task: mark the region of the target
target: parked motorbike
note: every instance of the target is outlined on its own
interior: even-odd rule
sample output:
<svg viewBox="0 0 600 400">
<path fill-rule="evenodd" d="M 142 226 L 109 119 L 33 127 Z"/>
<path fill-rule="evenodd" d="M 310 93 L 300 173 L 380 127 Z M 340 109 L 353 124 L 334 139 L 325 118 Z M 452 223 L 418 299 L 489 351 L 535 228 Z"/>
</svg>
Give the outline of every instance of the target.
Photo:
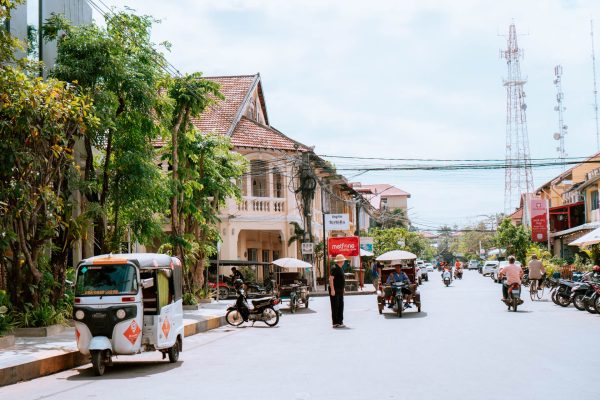
<svg viewBox="0 0 600 400">
<path fill-rule="evenodd" d="M 521 285 L 518 283 L 514 283 L 508 287 L 508 298 L 504 302 L 508 307 L 509 312 L 512 308 L 516 313 L 518 305 L 522 304 L 523 300 L 520 298 L 521 294 Z M 507 284 L 504 281 L 503 284 Z"/>
<path fill-rule="evenodd" d="M 571 289 L 571 300 L 573 304 L 578 310 L 582 311 L 586 310 L 594 314 L 596 313 L 595 304 L 596 296 L 597 298 L 596 289 L 597 285 L 591 282 L 581 282 L 575 284 Z"/>
<path fill-rule="evenodd" d="M 252 321 L 253 326 L 256 321 L 260 321 L 271 327 L 275 326 L 279 321 L 279 306 L 280 300 L 273 296 L 252 300 L 253 309 L 249 308 L 247 297 L 244 289 L 238 289 L 237 294 L 238 296 L 234 305 L 229 307 L 225 316 L 227 323 L 233 326 L 238 326 L 247 321 Z"/>
<path fill-rule="evenodd" d="M 564 307 L 568 307 L 571 303 L 571 294 L 572 288 L 575 284 L 575 282 L 568 280 L 563 279 L 559 279 L 557 289 L 553 292 L 552 297 L 553 301 L 558 305 Z"/>
</svg>

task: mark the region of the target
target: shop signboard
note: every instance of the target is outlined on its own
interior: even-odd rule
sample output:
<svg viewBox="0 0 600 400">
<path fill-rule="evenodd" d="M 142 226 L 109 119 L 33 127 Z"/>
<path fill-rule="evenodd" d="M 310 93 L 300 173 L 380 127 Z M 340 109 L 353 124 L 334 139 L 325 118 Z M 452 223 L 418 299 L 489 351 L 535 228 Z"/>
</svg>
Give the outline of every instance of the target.
<svg viewBox="0 0 600 400">
<path fill-rule="evenodd" d="M 325 214 L 325 226 L 326 230 L 337 230 L 346 231 L 350 229 L 349 220 L 349 214 Z"/>
<path fill-rule="evenodd" d="M 367 251 L 372 252 L 373 252 L 373 244 L 374 242 L 373 237 L 360 237 L 360 248 Z"/>
<path fill-rule="evenodd" d="M 546 200 L 537 198 L 538 199 L 531 199 L 530 202 L 531 227 L 532 229 L 532 241 L 537 242 L 548 242 L 548 210 Z"/>
<path fill-rule="evenodd" d="M 350 236 L 346 237 L 333 237 L 328 239 L 328 252 L 331 257 L 335 257 L 336 255 L 341 254 L 346 257 L 352 257 L 360 255 L 360 244 L 359 237 L 355 236 Z"/>
</svg>

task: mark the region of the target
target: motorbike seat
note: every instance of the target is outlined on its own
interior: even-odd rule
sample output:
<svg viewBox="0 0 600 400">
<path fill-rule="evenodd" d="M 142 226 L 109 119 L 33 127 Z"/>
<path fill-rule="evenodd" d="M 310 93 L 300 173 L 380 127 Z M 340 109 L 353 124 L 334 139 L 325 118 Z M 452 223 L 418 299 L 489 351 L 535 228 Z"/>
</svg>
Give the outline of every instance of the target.
<svg viewBox="0 0 600 400">
<path fill-rule="evenodd" d="M 264 298 L 254 299 L 253 298 L 252 303 L 254 307 L 261 306 L 265 305 L 270 303 L 272 298 L 271 297 L 268 297 Z"/>
</svg>

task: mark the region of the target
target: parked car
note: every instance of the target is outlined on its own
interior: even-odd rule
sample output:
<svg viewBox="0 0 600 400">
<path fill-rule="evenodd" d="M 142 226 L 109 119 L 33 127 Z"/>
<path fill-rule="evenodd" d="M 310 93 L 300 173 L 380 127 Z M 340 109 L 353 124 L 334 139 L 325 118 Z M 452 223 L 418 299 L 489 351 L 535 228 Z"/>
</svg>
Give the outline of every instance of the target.
<svg viewBox="0 0 600 400">
<path fill-rule="evenodd" d="M 468 264 L 468 269 L 470 270 L 474 269 L 478 269 L 480 262 L 477 260 L 470 260 Z"/>
<path fill-rule="evenodd" d="M 434 272 L 434 268 L 433 264 L 429 263 L 426 263 L 425 266 L 426 266 L 427 272 Z"/>
<path fill-rule="evenodd" d="M 492 278 L 496 283 L 500 283 L 499 279 L 498 278 L 499 270 L 509 264 L 508 261 L 501 261 L 497 267 L 493 269 Z M 514 263 L 520 267 L 521 267 L 521 263 L 518 261 L 517 261 Z"/>
<path fill-rule="evenodd" d="M 493 273 L 495 268 L 499 265 L 499 261 L 486 261 L 483 266 L 482 268 L 482 272 L 483 276 L 491 276 Z"/>
</svg>

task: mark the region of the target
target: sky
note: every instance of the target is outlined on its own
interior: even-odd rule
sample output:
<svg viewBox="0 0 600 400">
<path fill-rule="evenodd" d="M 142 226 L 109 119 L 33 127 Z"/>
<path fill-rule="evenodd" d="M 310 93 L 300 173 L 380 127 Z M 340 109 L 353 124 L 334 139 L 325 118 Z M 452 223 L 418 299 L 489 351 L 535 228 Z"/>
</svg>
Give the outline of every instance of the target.
<svg viewBox="0 0 600 400">
<path fill-rule="evenodd" d="M 526 83 L 527 123 L 531 158 L 556 158 L 558 142 L 552 138 L 558 127 L 554 65 L 563 67 L 564 123 L 569 127 L 565 142 L 568 157 L 584 157 L 597 152 L 591 53 L 590 21 L 596 17 L 595 52 L 600 57 L 600 0 L 514 0 L 494 1 L 472 0 L 375 0 L 369 1 L 339 0 L 176 0 L 167 2 L 158 0 L 102 1 L 121 10 L 123 5 L 161 20 L 151 32 L 156 43 L 168 41 L 173 45 L 166 58 L 183 73 L 201 71 L 205 76 L 261 73 L 270 124 L 294 139 L 315 148 L 316 154 L 362 157 L 452 159 L 505 159 L 506 91 L 502 82 L 507 73 L 506 62 L 500 58 L 500 49 L 505 48 L 509 25 L 515 22 L 519 46 L 525 51 L 520 67 Z M 344 169 L 357 164 L 379 164 L 383 162 L 329 158 L 350 181 L 392 184 L 411 193 L 408 214 L 415 226 L 425 229 L 448 225 L 466 226 L 504 209 L 504 171 L 405 172 L 393 171 L 368 172 L 361 175 Z M 562 171 L 558 167 L 533 169 L 536 188 Z"/>
</svg>

